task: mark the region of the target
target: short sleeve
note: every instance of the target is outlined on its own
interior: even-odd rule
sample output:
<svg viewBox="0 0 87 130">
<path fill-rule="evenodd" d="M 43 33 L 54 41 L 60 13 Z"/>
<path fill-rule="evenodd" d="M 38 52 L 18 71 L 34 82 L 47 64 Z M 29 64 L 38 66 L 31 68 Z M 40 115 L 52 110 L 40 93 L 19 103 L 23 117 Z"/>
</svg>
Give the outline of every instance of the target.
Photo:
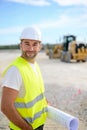
<svg viewBox="0 0 87 130">
<path fill-rule="evenodd" d="M 13 66 L 11 67 L 10 67 L 2 80 L 1 85 L 1 87 L 5 87 L 3 86 L 10 88 L 20 91 L 19 90 L 22 84 L 22 78 L 20 74 L 18 69 L 14 66 Z"/>
</svg>

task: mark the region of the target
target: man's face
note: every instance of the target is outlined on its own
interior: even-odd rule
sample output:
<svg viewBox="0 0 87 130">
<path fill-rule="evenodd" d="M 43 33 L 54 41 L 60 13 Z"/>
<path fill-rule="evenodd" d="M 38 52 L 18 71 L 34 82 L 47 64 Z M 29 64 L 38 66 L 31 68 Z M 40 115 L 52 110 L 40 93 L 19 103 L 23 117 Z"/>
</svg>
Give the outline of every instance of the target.
<svg viewBox="0 0 87 130">
<path fill-rule="evenodd" d="M 25 39 L 21 41 L 20 48 L 22 51 L 22 55 L 25 59 L 29 60 L 33 60 L 36 56 L 40 50 L 41 46 L 40 42 L 35 40 L 31 40 Z"/>
</svg>

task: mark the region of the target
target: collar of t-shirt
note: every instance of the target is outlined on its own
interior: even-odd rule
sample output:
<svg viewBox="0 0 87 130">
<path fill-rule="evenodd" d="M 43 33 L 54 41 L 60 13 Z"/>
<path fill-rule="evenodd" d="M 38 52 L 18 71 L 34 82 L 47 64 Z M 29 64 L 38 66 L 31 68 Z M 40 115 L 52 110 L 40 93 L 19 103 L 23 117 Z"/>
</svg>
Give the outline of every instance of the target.
<svg viewBox="0 0 87 130">
<path fill-rule="evenodd" d="M 38 72 L 37 72 L 35 64 L 29 62 L 29 63 L 37 76 L 38 76 Z"/>
</svg>

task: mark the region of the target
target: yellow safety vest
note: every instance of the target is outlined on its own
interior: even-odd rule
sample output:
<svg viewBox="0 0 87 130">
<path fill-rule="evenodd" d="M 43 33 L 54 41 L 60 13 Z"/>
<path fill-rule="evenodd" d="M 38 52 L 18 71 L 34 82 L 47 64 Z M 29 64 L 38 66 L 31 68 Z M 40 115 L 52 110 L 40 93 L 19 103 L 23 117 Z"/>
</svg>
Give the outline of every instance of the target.
<svg viewBox="0 0 87 130">
<path fill-rule="evenodd" d="M 27 61 L 21 57 L 19 57 L 9 66 L 13 65 L 17 67 L 21 75 L 23 80 L 26 93 L 24 97 L 23 98 L 17 97 L 15 101 L 15 106 L 17 110 L 24 119 L 25 120 L 30 124 L 32 125 L 33 129 L 35 129 L 40 126 L 44 124 L 46 120 L 47 112 L 47 104 L 46 99 L 44 95 L 44 87 L 42 77 L 38 66 L 37 63 L 35 63 L 36 69 L 38 73 L 38 75 L 37 77 L 34 71 Z M 11 122 L 10 123 L 10 128 L 12 128 L 14 130 L 21 130 L 20 128 L 15 125 Z"/>
</svg>

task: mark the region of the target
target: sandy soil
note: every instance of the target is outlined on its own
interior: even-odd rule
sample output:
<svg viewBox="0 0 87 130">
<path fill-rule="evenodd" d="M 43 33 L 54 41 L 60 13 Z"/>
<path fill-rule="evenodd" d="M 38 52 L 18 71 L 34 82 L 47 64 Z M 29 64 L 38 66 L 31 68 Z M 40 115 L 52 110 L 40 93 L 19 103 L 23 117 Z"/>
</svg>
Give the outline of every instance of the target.
<svg viewBox="0 0 87 130">
<path fill-rule="evenodd" d="M 50 60 L 47 55 L 43 52 L 40 52 L 37 58 L 37 60 L 40 66 L 42 73 L 44 81 L 46 92 L 46 96 L 47 98 L 53 106 L 70 114 L 79 118 L 79 130 L 87 130 L 87 62 L 83 63 L 82 62 L 78 63 L 75 62 L 71 63 L 65 63 L 60 61 L 59 59 L 55 60 Z M 11 61 L 14 60 L 15 57 L 20 55 L 20 51 L 17 50 L 3 51 L 0 50 L 0 81 L 1 79 L 1 74 L 2 72 Z M 68 130 L 59 124 L 48 119 L 47 120 L 44 129 L 45 130 Z M 9 130 L 8 127 L 8 120 L 0 111 L 0 130 Z M 1 91 L 2 91 L 0 87 L 0 99 L 1 97 Z"/>
</svg>

